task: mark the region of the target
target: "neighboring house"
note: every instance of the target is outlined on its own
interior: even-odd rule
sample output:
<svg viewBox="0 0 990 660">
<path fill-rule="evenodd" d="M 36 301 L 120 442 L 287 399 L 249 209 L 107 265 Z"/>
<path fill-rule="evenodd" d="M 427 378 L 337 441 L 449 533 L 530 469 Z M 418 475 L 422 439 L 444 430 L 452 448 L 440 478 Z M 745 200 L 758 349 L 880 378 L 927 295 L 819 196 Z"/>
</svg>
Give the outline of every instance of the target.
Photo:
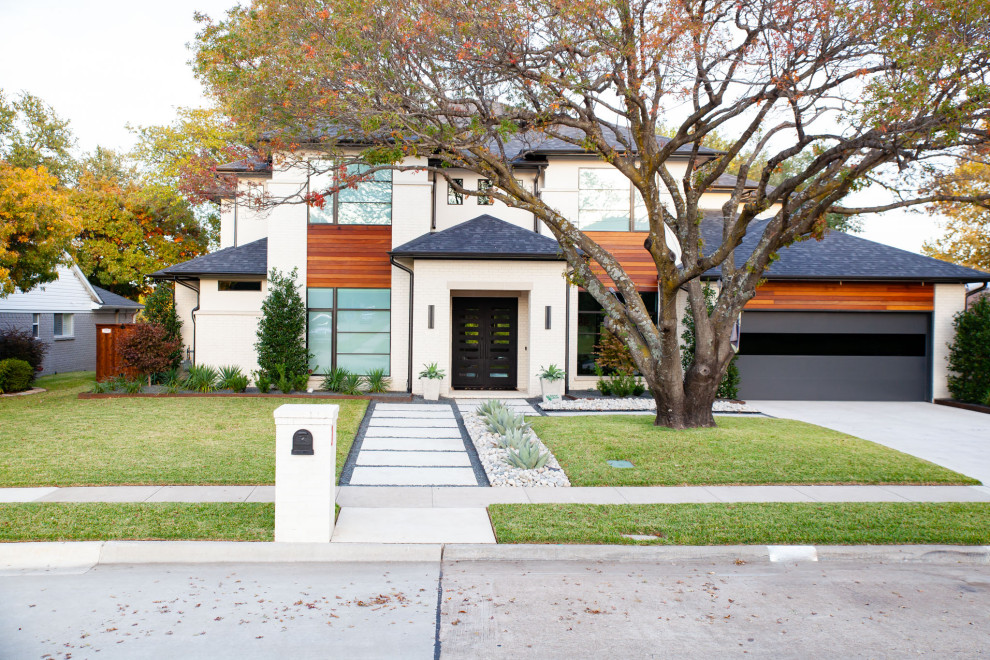
<svg viewBox="0 0 990 660">
<path fill-rule="evenodd" d="M 335 365 L 361 374 L 378 367 L 389 369 L 393 389 L 422 392 L 416 376 L 425 363 L 436 362 L 447 374 L 441 390 L 446 395 L 464 389 L 508 390 L 531 396 L 539 392 L 538 368 L 553 363 L 566 368 L 569 389 L 593 388 L 593 351 L 603 313 L 591 296 L 564 280 L 566 265 L 549 231 L 530 214 L 485 197 L 462 197 L 426 171 L 377 172 L 373 180 L 337 194 L 321 208 L 289 203 L 259 212 L 232 198 L 222 201 L 221 250 L 157 272 L 154 277 L 177 282 L 176 305 L 183 322 L 183 339 L 198 363 L 256 368 L 254 345 L 268 271 L 295 269 L 308 306 L 307 343 L 317 373 Z M 750 398 L 925 400 L 945 395 L 945 359 L 953 315 L 965 306 L 965 283 L 990 280 L 989 275 L 833 231 L 823 241 L 806 240 L 784 250 L 743 315 L 741 345 L 742 396 Z M 537 145 L 514 144 L 517 177 L 619 258 L 649 304 L 657 305 L 657 273 L 643 244 L 646 221 L 627 180 L 604 162 L 565 143 L 551 140 Z M 220 169 L 238 177 L 240 190 L 259 185 L 276 199 L 327 185 L 323 174 L 310 177 L 305 166 L 274 167 L 263 161 L 240 161 Z M 728 198 L 734 178 L 723 177 L 722 186 L 705 196 L 704 206 L 713 217 Z M 471 189 L 483 190 L 489 183 L 470 172 L 449 171 Z M 718 245 L 721 228 L 712 217 L 702 225 L 710 245 Z M 740 249 L 743 253 L 760 233 L 756 225 Z M 671 166 L 678 177 L 686 167 L 684 158 Z M 705 275 L 717 284 L 717 271 Z M 410 158 L 405 165 L 428 162 Z"/>
<path fill-rule="evenodd" d="M 46 343 L 49 347 L 43 363 L 43 374 L 49 374 L 76 371 L 93 371 L 96 367 L 96 324 L 132 323 L 136 312 L 144 307 L 140 304 L 91 284 L 76 265 L 58 267 L 58 278 L 54 281 L 40 285 L 27 292 L 16 291 L 6 298 L 0 298 L 0 328 L 13 327 L 32 332 L 33 336 Z"/>
</svg>

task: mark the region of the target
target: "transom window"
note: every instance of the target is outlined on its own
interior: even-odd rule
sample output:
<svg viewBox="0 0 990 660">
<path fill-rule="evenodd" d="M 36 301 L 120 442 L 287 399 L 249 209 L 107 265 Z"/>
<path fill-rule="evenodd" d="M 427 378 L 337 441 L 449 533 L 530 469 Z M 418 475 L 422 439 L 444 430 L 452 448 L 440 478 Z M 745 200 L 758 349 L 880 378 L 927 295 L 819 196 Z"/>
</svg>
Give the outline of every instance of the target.
<svg viewBox="0 0 990 660">
<path fill-rule="evenodd" d="M 326 199 L 323 207 L 308 206 L 309 222 L 314 224 L 367 225 L 390 225 L 392 206 L 392 170 L 378 170 L 369 175 L 367 179 L 354 186 L 343 189 Z M 317 192 L 327 190 L 335 185 L 335 177 L 333 167 L 324 161 L 313 161 L 313 169 L 328 169 L 324 172 L 312 172 L 309 177 L 309 192 Z M 369 170 L 369 166 L 356 164 L 345 167 L 348 177 L 363 174 Z"/>
<path fill-rule="evenodd" d="M 248 291 L 261 292 L 261 281 L 241 281 L 219 280 L 218 283 L 218 290 L 222 292 L 227 291 Z"/>
<path fill-rule="evenodd" d="M 388 375 L 390 367 L 390 289 L 308 288 L 307 293 L 308 321 L 307 333 L 308 349 L 313 356 L 309 366 L 316 373 L 323 374 L 333 367 L 343 368 L 353 373 L 367 375 L 371 370 L 382 368 Z"/>
<path fill-rule="evenodd" d="M 578 223 L 580 229 L 587 231 L 649 231 L 648 217 L 641 194 L 631 184 L 630 180 L 615 168 L 579 168 L 579 200 Z"/>
</svg>

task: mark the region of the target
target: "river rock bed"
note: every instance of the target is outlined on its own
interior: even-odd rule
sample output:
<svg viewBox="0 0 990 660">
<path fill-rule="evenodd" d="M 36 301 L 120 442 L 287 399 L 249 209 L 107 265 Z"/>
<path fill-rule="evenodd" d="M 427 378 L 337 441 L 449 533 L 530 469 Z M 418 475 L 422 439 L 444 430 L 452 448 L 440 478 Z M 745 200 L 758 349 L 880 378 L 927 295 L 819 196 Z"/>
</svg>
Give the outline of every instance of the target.
<svg viewBox="0 0 990 660">
<path fill-rule="evenodd" d="M 529 487 L 533 486 L 552 487 L 570 487 L 569 480 L 550 450 L 530 431 L 531 436 L 536 438 L 542 450 L 551 454 L 545 467 L 534 470 L 525 470 L 513 467 L 504 461 L 509 450 L 497 448 L 498 436 L 490 432 L 481 417 L 474 413 L 464 413 L 463 418 L 465 426 L 477 451 L 490 483 L 494 487 Z"/>
<path fill-rule="evenodd" d="M 596 398 L 564 399 L 539 404 L 541 409 L 549 411 L 644 411 L 656 409 L 656 402 L 651 398 L 635 398 L 597 397 Z M 746 404 L 727 400 L 716 400 L 713 405 L 713 412 L 722 413 L 758 413 L 759 411 Z"/>
</svg>

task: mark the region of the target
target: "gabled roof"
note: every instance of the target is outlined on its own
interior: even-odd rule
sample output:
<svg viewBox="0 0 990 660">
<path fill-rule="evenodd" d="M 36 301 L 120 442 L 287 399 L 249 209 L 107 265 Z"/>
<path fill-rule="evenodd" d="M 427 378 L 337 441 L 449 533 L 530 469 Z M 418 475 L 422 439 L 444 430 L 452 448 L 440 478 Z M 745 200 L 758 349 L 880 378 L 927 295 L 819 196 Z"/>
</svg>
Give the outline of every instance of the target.
<svg viewBox="0 0 990 660">
<path fill-rule="evenodd" d="M 393 249 L 390 254 L 394 256 L 439 259 L 507 259 L 530 260 L 563 260 L 558 243 L 553 239 L 486 214 L 436 233 L 426 234 Z"/>
<path fill-rule="evenodd" d="M 267 237 L 244 245 L 226 248 L 185 262 L 174 265 L 151 274 L 152 278 L 167 279 L 205 275 L 257 275 L 264 276 L 267 272 Z"/>
<path fill-rule="evenodd" d="M 990 274 L 942 261 L 838 231 L 829 231 L 822 240 L 810 239 L 797 242 L 780 251 L 778 260 L 771 264 L 764 276 L 770 280 L 805 280 L 809 279 L 842 280 L 953 282 L 957 283 L 990 281 Z M 721 242 L 722 230 L 721 211 L 711 211 L 706 213 L 701 229 L 706 254 L 714 251 Z M 755 249 L 768 220 L 757 220 L 751 224 L 746 236 L 737 250 L 736 263 L 741 264 Z M 706 272 L 705 277 L 719 277 L 720 269 L 716 268 Z"/>
<path fill-rule="evenodd" d="M 101 308 L 128 309 L 143 309 L 144 305 L 141 304 L 119 295 L 97 286 L 92 285 L 92 287 L 102 302 Z"/>
</svg>

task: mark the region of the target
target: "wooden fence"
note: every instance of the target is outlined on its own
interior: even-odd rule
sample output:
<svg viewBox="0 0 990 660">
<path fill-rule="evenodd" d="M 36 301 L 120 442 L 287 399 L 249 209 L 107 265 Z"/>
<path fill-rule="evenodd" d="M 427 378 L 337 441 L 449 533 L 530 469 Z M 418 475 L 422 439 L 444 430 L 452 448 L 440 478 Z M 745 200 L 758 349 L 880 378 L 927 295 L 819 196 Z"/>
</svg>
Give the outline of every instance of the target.
<svg viewBox="0 0 990 660">
<path fill-rule="evenodd" d="M 96 324 L 96 376 L 97 382 L 123 375 L 129 378 L 137 378 L 138 374 L 133 370 L 124 366 L 119 353 L 119 343 L 137 326 L 133 324 Z"/>
</svg>

